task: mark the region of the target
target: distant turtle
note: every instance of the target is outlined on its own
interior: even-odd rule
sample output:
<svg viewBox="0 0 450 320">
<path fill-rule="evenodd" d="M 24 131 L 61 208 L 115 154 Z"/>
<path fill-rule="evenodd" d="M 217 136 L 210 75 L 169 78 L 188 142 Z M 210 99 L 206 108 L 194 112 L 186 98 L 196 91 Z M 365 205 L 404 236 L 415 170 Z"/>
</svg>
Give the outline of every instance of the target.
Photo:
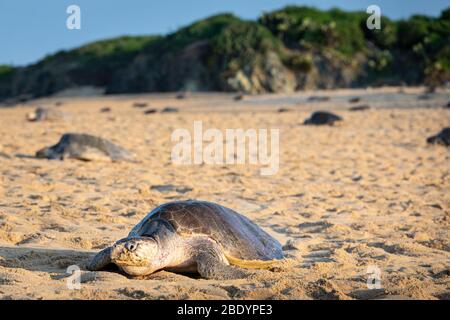
<svg viewBox="0 0 450 320">
<path fill-rule="evenodd" d="M 133 107 L 138 108 L 144 108 L 148 106 L 148 103 L 144 102 L 135 102 L 134 104 L 133 102 Z"/>
<path fill-rule="evenodd" d="M 310 118 L 306 119 L 304 122 L 305 125 L 333 125 L 337 122 L 339 122 L 343 120 L 341 117 L 332 113 L 324 111 L 317 111 L 312 114 Z"/>
<path fill-rule="evenodd" d="M 326 96 L 310 96 L 308 99 L 309 102 L 322 102 L 329 101 L 330 99 L 330 97 Z"/>
<path fill-rule="evenodd" d="M 190 92 L 188 91 L 181 91 L 176 94 L 176 99 L 185 99 L 189 97 L 190 96 Z"/>
<path fill-rule="evenodd" d="M 446 146 L 450 146 L 450 127 L 448 127 L 443 129 L 436 135 L 430 137 L 427 139 L 427 143 L 434 144 L 441 144 Z"/>
<path fill-rule="evenodd" d="M 364 105 L 359 105 L 351 107 L 347 110 L 351 111 L 362 111 L 370 109 L 370 106 L 366 104 L 362 104 Z"/>
<path fill-rule="evenodd" d="M 168 202 L 151 211 L 146 217 L 133 228 L 127 237 L 118 241 L 113 245 L 100 251 L 87 266 L 90 271 L 100 270 L 110 264 L 114 264 L 127 274 L 134 276 L 148 275 L 158 270 L 188 273 L 197 273 L 204 278 L 223 279 L 239 278 L 249 274 L 242 268 L 268 269 L 284 258 L 280 243 L 244 216 L 230 209 L 214 203 L 195 200 Z"/>
<path fill-rule="evenodd" d="M 426 94 L 422 94 L 417 97 L 418 100 L 429 100 L 433 98 L 432 94 L 430 93 L 424 93 Z"/>
<path fill-rule="evenodd" d="M 161 112 L 162 113 L 175 113 L 179 112 L 179 109 L 174 107 L 166 107 L 162 109 Z"/>
<path fill-rule="evenodd" d="M 353 97 L 349 99 L 349 103 L 356 103 L 360 101 L 362 99 L 359 97 Z"/>
<path fill-rule="evenodd" d="M 233 100 L 238 101 L 240 101 L 244 99 L 245 97 L 244 93 L 241 92 L 237 94 L 233 97 Z"/>
<path fill-rule="evenodd" d="M 153 114 L 157 112 L 157 109 L 153 108 L 149 109 L 148 109 L 144 111 L 144 114 Z"/>
<path fill-rule="evenodd" d="M 74 158 L 87 161 L 96 160 L 110 160 L 114 161 L 125 160 L 130 160 L 134 157 L 132 154 L 123 148 L 109 141 L 102 138 L 86 134 L 67 133 L 63 135 L 57 144 L 53 146 L 44 148 L 36 152 L 36 157 L 39 158 L 58 159 L 62 160 L 68 158 Z"/>
<path fill-rule="evenodd" d="M 38 107 L 33 111 L 27 114 L 27 120 L 30 121 L 38 121 L 51 120 L 49 121 L 56 120 L 66 120 L 68 116 L 67 115 L 67 114 L 59 110 L 48 108 Z"/>
</svg>

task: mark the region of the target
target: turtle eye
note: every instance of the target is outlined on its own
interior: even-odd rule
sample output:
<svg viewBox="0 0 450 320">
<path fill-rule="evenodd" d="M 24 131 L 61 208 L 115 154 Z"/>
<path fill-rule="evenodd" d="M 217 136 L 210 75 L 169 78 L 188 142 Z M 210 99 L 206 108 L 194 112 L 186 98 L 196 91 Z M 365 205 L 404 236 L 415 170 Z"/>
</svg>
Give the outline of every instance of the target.
<svg viewBox="0 0 450 320">
<path fill-rule="evenodd" d="M 128 251 L 132 252 L 136 250 L 138 246 L 138 244 L 134 242 L 127 242 L 125 246 Z"/>
</svg>

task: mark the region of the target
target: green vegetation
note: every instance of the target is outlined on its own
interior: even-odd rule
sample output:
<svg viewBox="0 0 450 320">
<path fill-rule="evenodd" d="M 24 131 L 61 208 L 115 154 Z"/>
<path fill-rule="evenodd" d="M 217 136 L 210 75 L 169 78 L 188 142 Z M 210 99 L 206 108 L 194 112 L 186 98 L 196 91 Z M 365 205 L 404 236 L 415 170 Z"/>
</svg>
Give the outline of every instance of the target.
<svg viewBox="0 0 450 320">
<path fill-rule="evenodd" d="M 297 82 L 294 87 L 302 89 L 306 82 L 317 87 L 357 86 L 400 83 L 440 85 L 450 80 L 450 8 L 445 9 L 438 18 L 417 15 L 405 20 L 393 21 L 383 16 L 380 30 L 369 30 L 366 26 L 367 13 L 363 12 L 347 12 L 337 9 L 323 11 L 309 7 L 288 6 L 283 9 L 263 14 L 257 21 L 244 21 L 230 14 L 221 14 L 198 21 L 166 36 L 128 36 L 95 42 L 73 50 L 63 51 L 48 56 L 37 63 L 24 68 L 17 69 L 10 66 L 0 66 L 0 99 L 22 95 L 45 96 L 70 87 L 89 85 L 103 87 L 109 92 L 135 92 L 181 90 L 188 87 L 200 90 L 239 90 L 229 86 L 229 80 L 239 74 L 249 86 L 256 86 L 252 79 L 259 79 L 259 89 L 272 90 L 267 84 L 272 77 L 289 78 L 282 72 L 292 72 Z M 286 70 L 280 69 L 278 62 L 272 59 L 275 55 Z"/>
<path fill-rule="evenodd" d="M 211 39 L 212 55 L 212 59 L 217 60 L 214 62 L 222 65 L 225 70 L 232 72 L 236 72 L 241 69 L 251 67 L 260 64 L 268 51 L 278 51 L 282 45 L 267 29 L 255 22 L 248 22 L 238 21 L 229 25 L 218 34 Z"/>
<path fill-rule="evenodd" d="M 3 97 L 7 97 L 12 95 L 11 89 L 11 85 L 10 85 L 13 79 L 15 72 L 15 71 L 14 67 L 7 65 L 0 65 L 0 98 Z"/>
<path fill-rule="evenodd" d="M 242 20 L 231 14 L 220 14 L 197 22 L 189 26 L 182 28 L 176 32 L 169 35 L 166 38 L 162 39 L 165 49 L 173 51 L 180 50 L 186 46 L 194 42 L 211 39 L 218 35 L 223 29 L 233 24 L 238 23 Z"/>
<path fill-rule="evenodd" d="M 385 17 L 381 17 L 381 23 L 382 29 L 375 29 L 371 30 L 366 27 L 366 19 L 361 19 L 360 23 L 360 27 L 364 34 L 365 40 L 372 42 L 376 46 L 381 49 L 391 49 L 397 42 L 397 38 L 398 28 L 396 23 Z"/>
<path fill-rule="evenodd" d="M 352 55 L 361 50 L 364 46 L 364 38 L 362 29 L 360 27 L 360 22 L 366 15 L 362 13 L 348 13 L 337 9 L 333 9 L 325 12 L 320 10 L 308 7 L 293 7 L 291 6 L 284 9 L 263 15 L 258 21 L 265 26 L 281 39 L 288 48 L 295 49 L 321 49 L 325 47 L 332 48 L 346 55 Z"/>
<path fill-rule="evenodd" d="M 7 65 L 0 65 L 0 80 L 3 79 L 11 77 L 14 73 L 15 70 L 14 67 Z"/>
</svg>

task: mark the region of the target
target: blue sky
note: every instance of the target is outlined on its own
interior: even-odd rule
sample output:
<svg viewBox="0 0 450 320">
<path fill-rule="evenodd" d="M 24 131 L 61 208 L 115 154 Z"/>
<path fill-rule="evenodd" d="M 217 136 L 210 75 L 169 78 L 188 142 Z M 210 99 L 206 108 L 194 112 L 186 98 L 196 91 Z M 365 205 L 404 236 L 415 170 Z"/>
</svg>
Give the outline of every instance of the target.
<svg viewBox="0 0 450 320">
<path fill-rule="evenodd" d="M 102 0 L 0 0 L 0 64 L 24 65 L 37 61 L 46 55 L 60 50 L 73 48 L 91 41 L 123 35 L 164 34 L 174 31 L 178 28 L 199 19 L 221 12 L 230 12 L 242 18 L 249 19 L 256 19 L 262 12 L 281 8 L 289 4 L 314 6 L 323 9 L 337 7 L 347 10 L 364 10 L 373 3 L 381 7 L 382 14 L 394 19 L 405 18 L 417 13 L 437 16 L 442 9 L 450 6 L 450 0 L 344 0 L 340 1 L 324 0 L 292 0 L 288 1 L 280 0 L 165 0 L 161 1 L 149 0 L 130 0 L 126 1 Z M 73 3 L 81 7 L 81 30 L 67 30 L 66 25 L 66 8 Z"/>
</svg>

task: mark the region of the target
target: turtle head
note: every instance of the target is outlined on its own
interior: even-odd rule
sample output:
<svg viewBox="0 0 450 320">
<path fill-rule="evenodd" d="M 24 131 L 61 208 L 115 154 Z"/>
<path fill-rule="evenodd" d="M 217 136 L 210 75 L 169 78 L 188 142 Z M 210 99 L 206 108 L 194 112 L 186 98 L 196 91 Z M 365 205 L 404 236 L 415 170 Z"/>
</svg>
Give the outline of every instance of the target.
<svg viewBox="0 0 450 320">
<path fill-rule="evenodd" d="M 26 116 L 28 121 L 37 121 L 38 117 L 37 112 L 35 111 L 31 111 L 33 112 L 29 112 Z"/>
<path fill-rule="evenodd" d="M 37 151 L 35 156 L 38 158 L 50 158 L 52 154 L 51 148 L 46 147 Z"/>
<path fill-rule="evenodd" d="M 111 254 L 111 262 L 115 264 L 128 274 L 135 276 L 146 275 L 153 273 L 160 268 L 161 264 L 158 258 L 159 249 L 158 248 L 158 243 L 152 238 L 143 236 L 145 237 L 131 237 L 120 240 L 113 246 Z"/>
<path fill-rule="evenodd" d="M 59 152 L 58 151 L 55 147 L 46 147 L 37 151 L 35 155 L 36 158 L 56 159 L 61 159 L 63 158 L 63 154 Z"/>
<path fill-rule="evenodd" d="M 27 120 L 30 121 L 37 121 L 42 120 L 45 115 L 46 111 L 47 110 L 41 107 L 37 107 L 34 111 L 28 113 L 27 116 Z"/>
</svg>

